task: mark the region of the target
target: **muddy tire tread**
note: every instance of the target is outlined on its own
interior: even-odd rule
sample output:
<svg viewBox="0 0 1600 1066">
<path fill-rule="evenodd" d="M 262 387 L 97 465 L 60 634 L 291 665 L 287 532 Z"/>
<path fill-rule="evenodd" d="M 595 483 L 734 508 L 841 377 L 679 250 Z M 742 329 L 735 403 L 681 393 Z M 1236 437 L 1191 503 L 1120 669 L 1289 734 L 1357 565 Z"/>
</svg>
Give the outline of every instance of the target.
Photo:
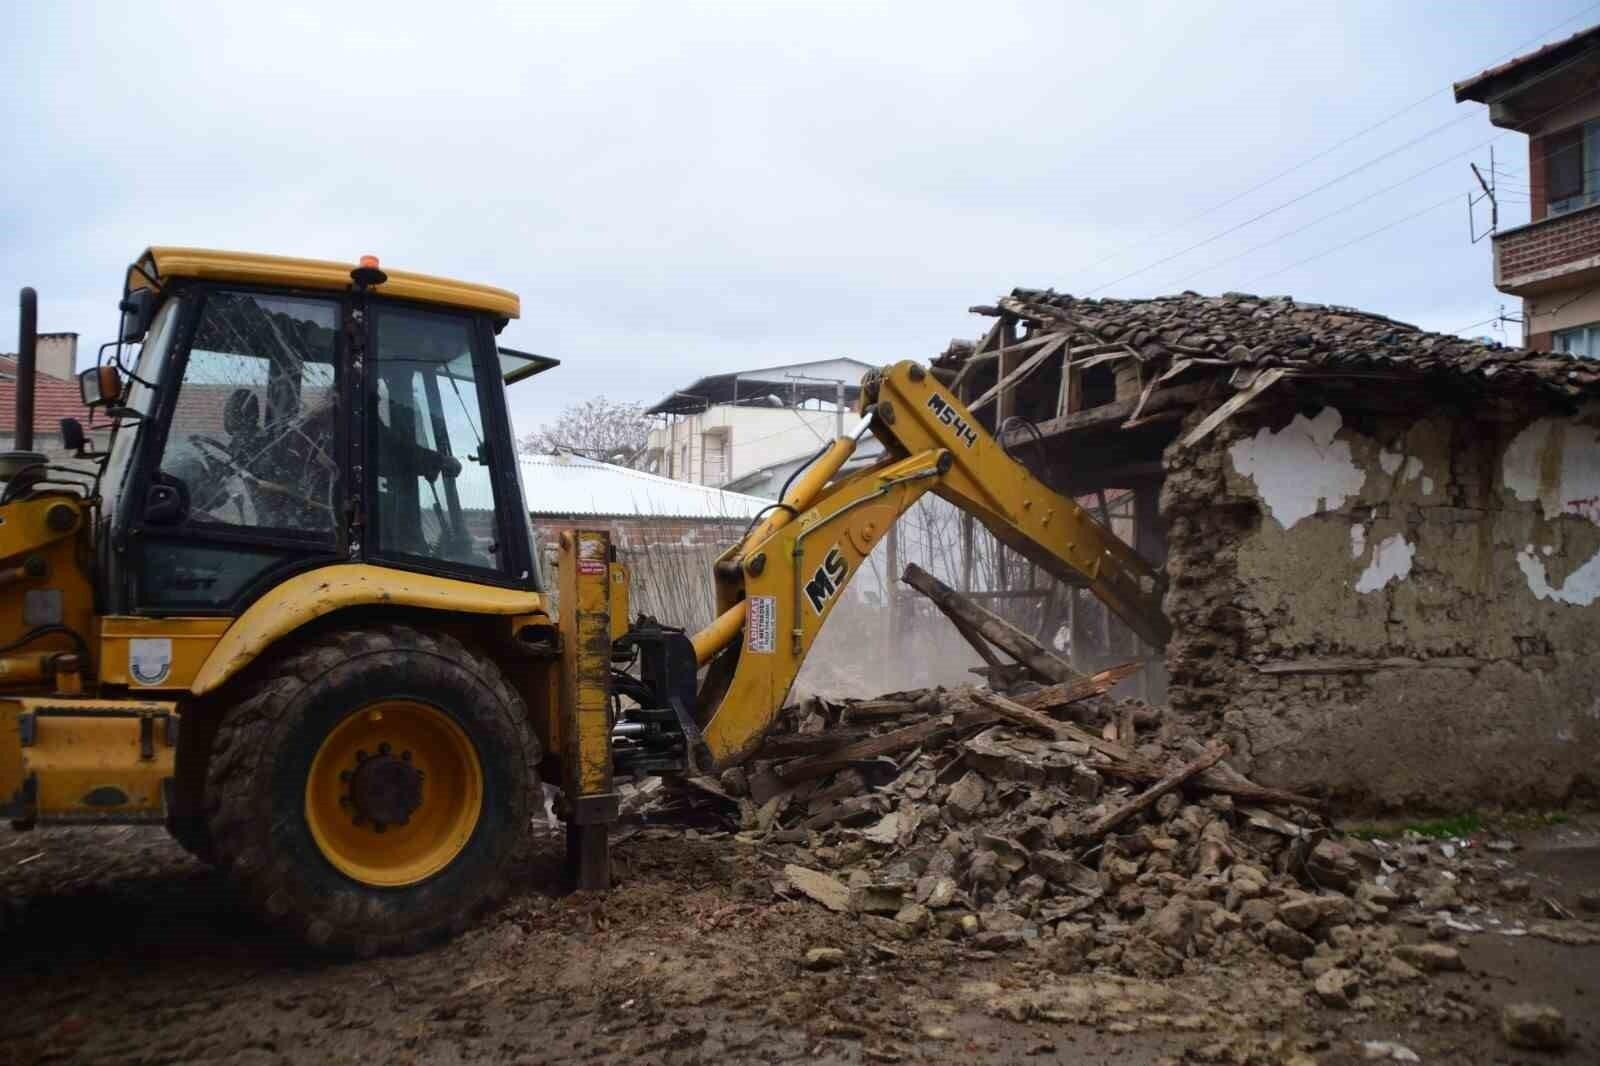
<svg viewBox="0 0 1600 1066">
<path fill-rule="evenodd" d="M 445 935 L 453 935 L 502 902 L 510 887 L 506 872 L 527 869 L 532 849 L 527 817 L 543 800 L 537 770 L 540 752 L 524 702 L 496 664 L 479 650 L 446 633 L 405 625 L 391 624 L 318 634 L 244 672 L 226 695 L 237 698 L 221 718 L 207 768 L 206 813 L 218 864 L 253 910 L 286 935 L 336 953 L 362 956 L 417 951 Z M 509 739 L 524 753 L 527 789 L 520 806 L 524 831 L 517 834 L 511 853 L 474 901 L 449 920 L 446 927 L 408 928 L 398 921 L 387 928 L 354 931 L 292 905 L 297 872 L 289 862 L 274 860 L 270 844 L 271 814 L 262 801 L 276 745 L 287 721 L 308 691 L 344 665 L 373 656 L 415 669 L 420 661 L 468 671 L 507 712 L 499 718 L 515 735 Z"/>
</svg>

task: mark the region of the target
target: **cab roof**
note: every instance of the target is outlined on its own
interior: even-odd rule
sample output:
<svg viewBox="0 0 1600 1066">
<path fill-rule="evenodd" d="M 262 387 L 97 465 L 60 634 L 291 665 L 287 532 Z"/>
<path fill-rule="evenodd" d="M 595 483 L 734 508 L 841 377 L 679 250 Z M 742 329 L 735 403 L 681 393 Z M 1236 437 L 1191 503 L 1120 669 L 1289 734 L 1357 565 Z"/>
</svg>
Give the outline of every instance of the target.
<svg viewBox="0 0 1600 1066">
<path fill-rule="evenodd" d="M 337 291 L 349 290 L 354 263 L 182 247 L 161 246 L 148 248 L 129 270 L 128 288 L 159 288 L 169 278 L 183 278 Z M 399 270 L 386 270 L 387 280 L 374 288 L 383 295 L 490 313 L 504 320 L 520 316 L 520 299 L 515 293 L 494 287 Z"/>
</svg>

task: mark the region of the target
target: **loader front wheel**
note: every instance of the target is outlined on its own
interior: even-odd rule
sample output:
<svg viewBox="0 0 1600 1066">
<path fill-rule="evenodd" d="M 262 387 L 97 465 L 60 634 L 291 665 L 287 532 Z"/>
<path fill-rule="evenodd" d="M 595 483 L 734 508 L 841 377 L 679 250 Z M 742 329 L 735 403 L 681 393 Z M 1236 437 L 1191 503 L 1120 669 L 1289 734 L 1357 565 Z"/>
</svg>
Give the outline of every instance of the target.
<svg viewBox="0 0 1600 1066">
<path fill-rule="evenodd" d="M 526 862 L 538 753 L 524 704 L 493 662 L 450 636 L 401 626 L 385 626 L 314 637 L 247 681 L 248 689 L 220 722 L 207 780 L 211 830 L 220 861 L 267 920 L 317 946 L 355 954 L 412 950 L 457 931 L 502 897 Z"/>
</svg>

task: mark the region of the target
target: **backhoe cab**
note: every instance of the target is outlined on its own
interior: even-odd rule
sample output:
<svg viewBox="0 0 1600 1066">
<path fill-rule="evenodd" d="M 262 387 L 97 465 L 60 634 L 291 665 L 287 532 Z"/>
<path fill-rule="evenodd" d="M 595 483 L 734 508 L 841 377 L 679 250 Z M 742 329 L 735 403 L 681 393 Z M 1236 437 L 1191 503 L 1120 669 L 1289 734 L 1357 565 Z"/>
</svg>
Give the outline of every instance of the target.
<svg viewBox="0 0 1600 1066">
<path fill-rule="evenodd" d="M 1002 540 L 1055 574 L 1091 588 L 1152 643 L 1165 641 L 1159 574 L 1013 460 L 921 366 L 903 362 L 868 376 L 860 402 L 887 454 L 869 471 L 838 477 L 855 441 L 835 441 L 714 568 L 720 617 L 695 635 L 628 614 L 627 577 L 602 530 L 563 531 L 554 600 L 541 583 L 505 400 L 505 387 L 555 362 L 497 346 L 496 335 L 520 310 L 512 292 L 380 267 L 158 246 L 127 271 L 118 337 L 79 379 L 85 405 L 112 424 L 105 452 L 91 452 L 82 425 L 62 426 L 69 459 L 45 456 L 32 439 L 34 297 L 25 289 L 17 373 L 18 439 L 0 465 L 0 807 L 18 828 L 61 822 L 163 822 L 190 851 L 226 869 L 246 901 L 292 936 L 345 953 L 404 950 L 459 929 L 505 893 L 525 865 L 543 778 L 561 784 L 570 856 L 580 886 L 605 887 L 616 775 L 712 771 L 747 758 L 759 745 L 841 590 L 892 523 L 924 492 L 935 491 L 975 514 Z"/>
</svg>

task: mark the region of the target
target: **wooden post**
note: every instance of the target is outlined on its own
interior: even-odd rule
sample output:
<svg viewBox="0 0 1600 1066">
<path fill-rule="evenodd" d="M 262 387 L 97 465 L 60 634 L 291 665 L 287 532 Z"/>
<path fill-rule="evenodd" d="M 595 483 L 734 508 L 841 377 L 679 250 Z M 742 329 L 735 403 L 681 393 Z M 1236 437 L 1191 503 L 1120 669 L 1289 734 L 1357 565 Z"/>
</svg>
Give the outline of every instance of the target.
<svg viewBox="0 0 1600 1066">
<path fill-rule="evenodd" d="M 899 523 L 890 524 L 887 535 L 887 562 L 886 605 L 888 610 L 887 627 L 888 655 L 897 656 L 900 649 L 900 630 L 898 581 L 896 577 L 900 571 L 900 556 Z"/>
<path fill-rule="evenodd" d="M 973 591 L 974 566 L 974 544 L 976 520 L 970 513 L 962 512 L 960 524 L 960 542 L 962 574 L 961 579 L 961 589 L 965 594 Z"/>
</svg>

